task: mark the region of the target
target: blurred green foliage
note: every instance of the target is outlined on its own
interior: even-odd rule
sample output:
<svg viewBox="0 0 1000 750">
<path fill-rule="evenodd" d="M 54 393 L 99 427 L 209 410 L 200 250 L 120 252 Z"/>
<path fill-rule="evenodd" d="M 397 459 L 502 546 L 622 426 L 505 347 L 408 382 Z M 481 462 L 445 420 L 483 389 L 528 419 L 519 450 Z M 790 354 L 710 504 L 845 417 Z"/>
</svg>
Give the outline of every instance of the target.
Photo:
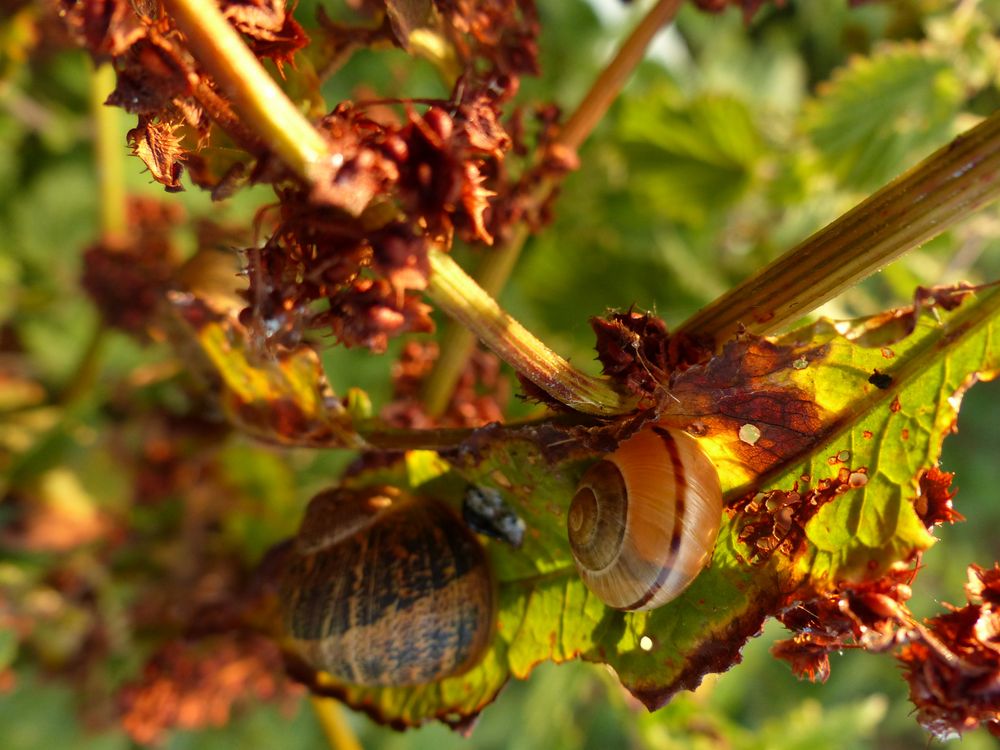
<svg viewBox="0 0 1000 750">
<path fill-rule="evenodd" d="M 582 364 L 593 358 L 587 317 L 634 304 L 674 324 L 1000 104 L 1000 1 L 901 0 L 849 8 L 846 2 L 797 1 L 764 9 L 747 25 L 736 10 L 709 17 L 686 7 L 581 153 L 581 168 L 565 181 L 554 225 L 530 241 L 517 272 L 502 295 L 503 305 L 546 341 Z M 46 48 L 29 59 L 24 19 L 3 12 L 0 17 L 0 322 L 14 379 L 3 381 L 0 420 L 0 488 L 42 498 L 54 481 L 73 486 L 84 509 L 124 517 L 150 539 L 147 559 L 115 561 L 120 570 L 158 563 L 182 523 L 179 497 L 164 506 L 135 508 L 130 471 L 106 436 L 121 422 L 117 397 L 138 371 L 170 363 L 165 345 L 140 346 L 117 333 L 102 337 L 97 376 L 82 398 L 58 407 L 58 397 L 76 378 L 100 323 L 78 284 L 81 252 L 96 236 L 97 201 L 87 105 L 89 64 L 83 54 Z M 907 748 L 925 746 L 892 658 L 850 652 L 835 660 L 827 685 L 800 683 L 766 651 L 782 629 L 773 625 L 745 648 L 743 664 L 651 715 L 637 707 L 605 670 L 584 664 L 539 667 L 528 682 L 511 684 L 484 714 L 470 742 L 437 725 L 400 736 L 353 715 L 351 721 L 366 748 L 518 747 L 753 748 Z M 66 565 L 100 592 L 97 611 L 113 625 L 135 595 L 128 578 L 104 578 L 98 551 L 83 547 L 70 555 L 0 550 L 0 584 L 7 598 L 26 591 L 20 605 L 48 613 L 43 627 L 22 642 L 0 631 L 0 667 L 15 665 L 18 681 L 0 696 L 0 744 L 11 750 L 48 747 L 115 748 L 131 746 L 121 731 L 107 728 L 108 695 L 142 666 L 143 647 L 115 628 L 105 680 L 76 691 L 45 673 L 76 648 L 94 609 L 60 599 L 43 585 L 49 569 Z M 961 603 L 966 563 L 992 564 L 1000 510 L 995 497 L 1000 391 L 988 384 L 971 389 L 961 413 L 959 434 L 946 441 L 943 469 L 957 472 L 958 509 L 972 521 L 938 531 L 941 542 L 926 555 L 913 602 L 917 615 L 936 613 L 942 602 Z M 215 458 L 233 499 L 217 534 L 251 561 L 292 529 L 307 497 L 334 478 L 349 456 L 305 451 L 278 452 L 231 436 Z M 1000 212 L 993 206 L 826 306 L 824 315 L 849 317 L 905 303 L 916 285 L 1000 278 Z M 541 0 L 543 78 L 523 85 L 521 101 L 557 101 L 571 110 L 610 53 L 612 43 L 643 9 L 602 2 Z M 321 747 L 323 739 L 305 701 L 291 717 L 266 706 L 242 712 L 224 729 L 173 735 L 167 748 Z M 447 96 L 433 69 L 398 52 L 365 52 L 354 57 L 323 89 L 328 105 L 349 96 Z M 378 407 L 388 399 L 391 358 L 327 347 L 323 361 L 336 392 L 362 384 Z M 220 206 L 193 189 L 174 197 L 190 213 L 246 224 L 268 193 L 252 190 Z M 186 392 L 169 378 L 131 389 L 129 409 L 184 412 Z M 163 197 L 132 159 L 125 177 L 129 191 Z M 963 748 L 996 746 L 982 731 L 964 738 Z M 318 2 L 303 2 L 296 15 L 309 25 Z M 131 118 L 118 113 L 124 145 Z M 178 242 L 193 246 L 181 228 Z"/>
</svg>

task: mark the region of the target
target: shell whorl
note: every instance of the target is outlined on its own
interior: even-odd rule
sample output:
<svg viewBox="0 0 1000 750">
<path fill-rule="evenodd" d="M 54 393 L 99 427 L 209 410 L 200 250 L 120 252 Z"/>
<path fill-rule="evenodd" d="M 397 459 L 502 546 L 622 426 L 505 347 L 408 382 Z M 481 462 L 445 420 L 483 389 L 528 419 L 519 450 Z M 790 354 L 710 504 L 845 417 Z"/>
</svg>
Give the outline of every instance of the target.
<svg viewBox="0 0 1000 750">
<path fill-rule="evenodd" d="M 495 616 L 495 588 L 486 554 L 478 540 L 449 508 L 436 500 L 409 496 L 395 491 L 368 492 L 341 490 L 318 495 L 308 512 L 281 585 L 282 612 L 291 647 L 310 665 L 354 685 L 399 686 L 429 683 L 464 671 L 478 662 L 492 639 Z M 342 533 L 328 533 L 326 544 L 314 523 L 319 518 L 333 519 L 340 515 L 345 520 Z"/>
<path fill-rule="evenodd" d="M 621 610 L 643 610 L 655 608 L 678 596 L 692 582 L 710 558 L 721 521 L 722 495 L 717 470 L 692 437 L 680 431 L 655 424 L 645 427 L 584 473 L 570 507 L 567 522 L 570 544 L 579 573 L 588 587 L 608 605 Z"/>
</svg>

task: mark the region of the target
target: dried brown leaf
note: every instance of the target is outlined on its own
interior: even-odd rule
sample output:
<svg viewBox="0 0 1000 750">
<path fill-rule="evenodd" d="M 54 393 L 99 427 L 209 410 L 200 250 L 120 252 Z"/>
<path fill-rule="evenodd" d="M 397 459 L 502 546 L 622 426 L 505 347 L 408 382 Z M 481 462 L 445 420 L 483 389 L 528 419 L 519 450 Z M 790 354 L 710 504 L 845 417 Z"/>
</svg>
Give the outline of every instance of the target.
<svg viewBox="0 0 1000 750">
<path fill-rule="evenodd" d="M 917 718 L 923 727 L 940 739 L 953 738 L 982 724 L 995 735 L 1000 728 L 1000 610 L 997 606 L 997 590 L 1000 579 L 1000 563 L 989 570 L 970 565 L 967 591 L 969 605 L 927 620 L 926 626 L 914 628 L 911 640 L 898 655 L 910 688 L 910 698 L 917 708 Z"/>
<path fill-rule="evenodd" d="M 950 488 L 955 474 L 942 471 L 935 466 L 923 473 L 919 480 L 920 495 L 915 499 L 915 507 L 920 518 L 928 528 L 946 523 L 952 524 L 964 520 L 963 516 L 954 509 L 952 501 L 957 491 Z"/>
<path fill-rule="evenodd" d="M 184 189 L 180 182 L 186 153 L 176 132 L 182 123 L 157 121 L 145 116 L 140 116 L 138 126 L 127 133 L 126 138 L 134 156 L 138 156 L 146 165 L 152 177 L 166 188 L 167 192 L 178 192 Z"/>
</svg>

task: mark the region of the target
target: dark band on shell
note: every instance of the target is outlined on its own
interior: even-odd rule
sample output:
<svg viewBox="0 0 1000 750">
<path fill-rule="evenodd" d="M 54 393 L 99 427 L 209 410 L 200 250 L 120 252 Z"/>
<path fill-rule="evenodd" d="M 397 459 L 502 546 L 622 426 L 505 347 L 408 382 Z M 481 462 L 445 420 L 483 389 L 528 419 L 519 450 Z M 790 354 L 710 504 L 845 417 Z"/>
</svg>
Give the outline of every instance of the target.
<svg viewBox="0 0 1000 750">
<path fill-rule="evenodd" d="M 298 553 L 292 557 L 282 582 L 281 595 L 286 631 L 296 652 L 310 665 L 354 685 L 395 686 L 429 683 L 464 671 L 478 662 L 491 641 L 495 616 L 495 589 L 486 555 L 478 540 L 449 508 L 436 500 L 409 496 L 389 487 L 379 490 L 339 490 L 316 497 L 301 530 Z M 324 533 L 308 524 L 321 518 L 327 524 L 336 517 L 349 534 Z"/>
<path fill-rule="evenodd" d="M 624 610 L 653 609 L 679 596 L 709 561 L 721 523 L 722 497 L 717 471 L 692 436 L 655 423 L 639 431 L 583 474 L 568 512 L 567 525 L 571 549 L 579 572 L 586 585 L 609 606 Z"/>
</svg>

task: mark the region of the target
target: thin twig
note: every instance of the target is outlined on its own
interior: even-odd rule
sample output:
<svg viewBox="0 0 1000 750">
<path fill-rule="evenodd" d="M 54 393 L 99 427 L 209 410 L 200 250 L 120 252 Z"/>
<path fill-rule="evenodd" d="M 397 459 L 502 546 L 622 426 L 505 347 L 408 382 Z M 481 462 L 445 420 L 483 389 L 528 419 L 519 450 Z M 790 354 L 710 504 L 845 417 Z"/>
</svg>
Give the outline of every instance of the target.
<svg viewBox="0 0 1000 750">
<path fill-rule="evenodd" d="M 483 341 L 515 369 L 559 401 L 581 412 L 599 415 L 622 414 L 634 409 L 634 402 L 616 390 L 609 380 L 587 375 L 550 350 L 508 314 L 467 275 L 449 255 L 432 249 L 429 256 L 432 271 L 426 292 L 440 309 L 453 318 L 475 330 Z"/>
<path fill-rule="evenodd" d="M 310 701 L 315 715 L 321 728 L 330 750 L 362 750 L 362 747 L 355 734 L 345 719 L 338 703 L 334 698 L 312 695 Z"/>
<path fill-rule="evenodd" d="M 64 409 L 69 410 L 88 394 L 97 380 L 100 369 L 100 362 L 106 335 L 107 329 L 103 321 L 98 320 L 94 326 L 68 381 L 64 384 L 58 398 L 58 402 Z"/>
<path fill-rule="evenodd" d="M 107 62 L 91 71 L 91 99 L 90 106 L 93 125 L 94 156 L 98 186 L 100 237 L 101 244 L 110 250 L 124 245 L 127 238 L 126 198 L 124 180 L 124 168 L 125 152 L 122 143 L 118 108 L 106 106 L 105 102 L 115 87 L 116 75 L 112 66 Z"/>
<path fill-rule="evenodd" d="M 573 113 L 569 116 L 556 139 L 556 143 L 571 151 L 579 149 L 616 99 L 645 55 L 647 48 L 661 28 L 672 21 L 681 4 L 680 0 L 661 0 L 650 9 L 624 41 L 615 55 L 601 71 Z M 446 410 L 455 388 L 475 345 L 475 336 L 469 328 L 451 319 L 440 339 L 440 356 L 426 381 L 422 395 L 425 409 L 431 416 L 440 416 Z M 522 223 L 502 245 L 491 250 L 484 258 L 474 277 L 482 289 L 495 298 L 501 293 L 530 234 L 526 225 Z M 552 177 L 545 177 L 536 188 L 531 202 L 539 206 L 549 199 L 558 184 Z"/>
</svg>

